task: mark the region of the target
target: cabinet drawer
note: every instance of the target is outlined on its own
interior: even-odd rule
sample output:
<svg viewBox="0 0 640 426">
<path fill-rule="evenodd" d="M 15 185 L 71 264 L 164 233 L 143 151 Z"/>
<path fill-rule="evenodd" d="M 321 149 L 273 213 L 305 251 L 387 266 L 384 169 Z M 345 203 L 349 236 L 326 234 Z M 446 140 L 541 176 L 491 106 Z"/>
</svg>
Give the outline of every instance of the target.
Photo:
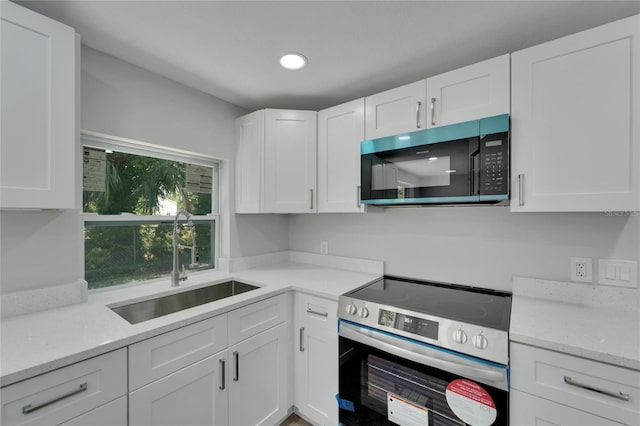
<svg viewBox="0 0 640 426">
<path fill-rule="evenodd" d="M 20 425 L 57 425 L 89 411 L 121 396 L 126 394 L 126 372 L 127 366 L 126 349 L 121 349 L 116 351 L 80 362 L 4 388 L 0 392 L 2 403 L 2 426 Z"/>
<path fill-rule="evenodd" d="M 543 349 L 511 343 L 511 387 L 532 394 L 628 425 L 640 425 L 640 372 L 580 358 Z"/>
<path fill-rule="evenodd" d="M 616 422 L 563 405 L 522 392 L 515 390 L 511 390 L 510 395 L 510 425 L 515 426 L 545 426 L 549 425 L 564 426 L 621 426 L 621 424 Z"/>
<path fill-rule="evenodd" d="M 227 316 L 224 314 L 166 333 L 144 341 L 129 346 L 129 389 L 133 390 L 205 358 L 227 347 Z"/>
<path fill-rule="evenodd" d="M 297 321 L 302 321 L 306 324 L 334 330 L 335 332 L 337 325 L 337 311 L 338 303 L 330 300 L 301 293 L 295 293 L 295 313 Z"/>
<path fill-rule="evenodd" d="M 77 417 L 65 423 L 59 426 L 85 426 L 89 425 L 94 426 L 127 426 L 127 396 L 123 396 L 109 403 Z"/>
<path fill-rule="evenodd" d="M 229 345 L 232 345 L 268 329 L 286 320 L 290 309 L 289 293 L 281 295 L 258 302 L 230 312 L 228 314 L 229 325 L 228 329 Z"/>
</svg>

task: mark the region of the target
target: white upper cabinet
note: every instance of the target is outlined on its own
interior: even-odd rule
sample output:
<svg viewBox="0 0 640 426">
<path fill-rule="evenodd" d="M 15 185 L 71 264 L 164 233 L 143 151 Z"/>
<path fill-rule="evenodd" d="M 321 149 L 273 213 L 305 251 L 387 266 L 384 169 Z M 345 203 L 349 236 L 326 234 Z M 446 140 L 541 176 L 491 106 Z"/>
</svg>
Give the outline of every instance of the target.
<svg viewBox="0 0 640 426">
<path fill-rule="evenodd" d="M 235 166 L 236 176 L 236 213 L 259 213 L 263 209 L 262 190 L 263 181 L 262 176 L 263 167 L 262 155 L 264 144 L 264 109 L 236 119 L 236 162 Z"/>
<path fill-rule="evenodd" d="M 77 138 L 75 101 L 76 97 L 76 48 L 75 31 L 69 27 L 8 1 L 1 1 L 0 6 L 1 99 L 0 168 L 0 207 L 10 209 L 63 209 L 75 207 L 75 165 Z"/>
<path fill-rule="evenodd" d="M 425 111 L 426 81 L 422 80 L 373 95 L 365 98 L 366 129 L 365 134 L 365 139 L 372 139 L 419 130 L 425 128 Z"/>
<path fill-rule="evenodd" d="M 516 52 L 512 54 L 512 188 L 511 211 L 640 211 L 640 15 L 629 18 Z"/>
<path fill-rule="evenodd" d="M 361 98 L 344 104 L 323 110 L 318 113 L 318 212 L 364 212 L 364 207 L 360 202 L 360 142 L 365 139 L 364 120 L 365 100 Z"/>
<path fill-rule="evenodd" d="M 313 111 L 303 111 L 267 109 L 265 114 L 264 171 L 264 202 L 266 211 L 276 213 L 311 213 L 316 211 L 316 163 L 317 113 Z"/>
<path fill-rule="evenodd" d="M 236 120 L 237 149 L 236 154 L 236 213 L 311 213 L 316 211 L 316 127 L 317 113 L 313 111 L 305 111 L 268 109 L 255 112 Z"/>
<path fill-rule="evenodd" d="M 510 62 L 509 53 L 502 56 L 471 65 L 426 79 L 426 99 L 428 106 L 426 110 L 427 118 L 425 127 L 429 128 L 510 113 Z"/>
</svg>

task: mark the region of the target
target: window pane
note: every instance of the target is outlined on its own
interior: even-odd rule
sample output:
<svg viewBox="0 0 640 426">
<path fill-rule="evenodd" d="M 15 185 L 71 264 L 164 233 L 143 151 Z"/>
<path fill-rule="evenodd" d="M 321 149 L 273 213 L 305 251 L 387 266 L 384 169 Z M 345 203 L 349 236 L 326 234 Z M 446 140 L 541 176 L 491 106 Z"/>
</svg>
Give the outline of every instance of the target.
<svg viewBox="0 0 640 426">
<path fill-rule="evenodd" d="M 178 209 L 182 208 L 195 215 L 204 215 L 212 213 L 212 191 L 214 195 L 217 187 L 217 171 L 209 167 L 127 153 L 107 151 L 85 147 L 83 151 L 83 211 L 107 215 L 117 215 L 123 213 L 146 215 L 175 215 Z"/>
<path fill-rule="evenodd" d="M 85 278 L 89 284 L 89 290 L 139 280 L 144 280 L 169 275 L 172 270 L 172 236 L 173 222 L 124 224 L 117 222 L 86 222 L 84 231 L 85 247 Z M 213 268 L 215 256 L 214 249 L 214 221 L 194 222 L 197 251 L 202 269 Z M 180 225 L 180 234 L 179 245 L 192 246 L 191 232 L 188 226 Z M 188 269 L 191 262 L 191 249 L 179 249 L 179 265 L 185 264 Z"/>
</svg>

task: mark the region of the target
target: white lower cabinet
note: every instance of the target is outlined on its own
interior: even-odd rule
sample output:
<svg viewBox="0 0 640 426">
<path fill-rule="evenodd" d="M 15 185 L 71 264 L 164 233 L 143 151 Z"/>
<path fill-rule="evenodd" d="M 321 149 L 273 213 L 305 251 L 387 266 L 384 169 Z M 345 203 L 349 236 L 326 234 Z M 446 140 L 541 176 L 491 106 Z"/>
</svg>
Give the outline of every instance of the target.
<svg viewBox="0 0 640 426">
<path fill-rule="evenodd" d="M 115 400 L 66 422 L 63 423 L 59 426 L 124 426 L 128 424 L 127 419 L 127 396 L 123 396 Z"/>
<path fill-rule="evenodd" d="M 126 396 L 127 371 L 126 349 L 123 348 L 2 388 L 0 394 L 2 405 L 0 424 L 4 426 L 31 425 L 94 424 L 107 424 L 111 426 L 126 425 L 126 402 L 107 406 L 110 401 Z M 85 414 L 87 421 L 83 421 Z"/>
<path fill-rule="evenodd" d="M 168 425 L 194 426 L 205 425 L 273 425 L 285 418 L 291 403 L 289 398 L 291 345 L 290 332 L 290 294 L 282 294 L 169 332 L 129 346 L 129 422 L 130 426 L 155 425 Z"/>
<path fill-rule="evenodd" d="M 562 425 L 599 426 L 618 426 L 622 424 L 591 414 L 535 396 L 516 390 L 510 390 L 510 426 L 558 426 Z"/>
<path fill-rule="evenodd" d="M 300 414 L 307 419 L 318 425 L 338 425 L 338 408 L 335 396 L 338 392 L 338 359 L 337 302 L 309 295 L 297 293 L 295 297 L 294 328 L 294 340 L 296 344 L 294 348 L 294 404 Z"/>
<path fill-rule="evenodd" d="M 130 408 L 129 413 L 130 425 L 163 425 L 170 426 L 179 425 L 186 426 L 219 425 L 227 424 L 227 409 L 228 393 L 224 387 L 223 376 L 225 352 L 213 355 L 147 385 L 131 393 L 129 397 Z"/>
<path fill-rule="evenodd" d="M 510 343 L 511 371 L 510 413 L 511 425 L 551 425 L 562 426 L 585 425 L 622 425 L 635 426 L 640 425 L 640 372 L 527 345 Z"/>
<path fill-rule="evenodd" d="M 229 369 L 228 391 L 229 395 L 229 425 L 235 426 L 256 425 L 274 425 L 286 416 L 289 405 L 287 401 L 287 389 L 289 381 L 289 365 L 290 349 L 289 329 L 285 323 L 244 341 L 228 349 Z"/>
</svg>

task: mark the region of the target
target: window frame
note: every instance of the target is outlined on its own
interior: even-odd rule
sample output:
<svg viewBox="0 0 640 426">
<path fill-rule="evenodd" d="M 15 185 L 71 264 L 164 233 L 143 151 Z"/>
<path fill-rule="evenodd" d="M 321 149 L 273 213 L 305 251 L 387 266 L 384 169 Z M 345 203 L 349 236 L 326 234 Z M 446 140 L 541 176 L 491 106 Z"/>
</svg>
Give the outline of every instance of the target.
<svg viewBox="0 0 640 426">
<path fill-rule="evenodd" d="M 214 232 L 212 268 L 196 272 L 204 272 L 218 270 L 220 253 L 220 200 L 221 196 L 220 175 L 221 160 L 214 157 L 180 149 L 167 147 L 125 138 L 111 136 L 95 132 L 82 130 L 80 134 L 80 152 L 86 147 L 113 151 L 204 166 L 213 168 L 213 177 L 212 212 L 205 215 L 191 215 L 192 222 L 208 222 L 213 221 Z M 79 180 L 80 193 L 78 199 L 80 220 L 83 231 L 87 223 L 116 223 L 121 226 L 143 223 L 173 223 L 175 216 L 159 215 L 138 215 L 130 213 L 123 213 L 116 215 L 103 215 L 96 213 L 83 211 L 83 193 L 82 171 Z M 130 286 L 134 281 L 101 288 L 89 289 L 90 292 L 121 288 L 121 286 Z M 84 232 L 82 232 L 82 275 L 85 276 L 85 257 Z M 139 282 L 135 280 L 136 284 L 168 278 L 169 277 L 151 278 Z M 83 170 L 81 161 L 80 170 Z"/>
</svg>

